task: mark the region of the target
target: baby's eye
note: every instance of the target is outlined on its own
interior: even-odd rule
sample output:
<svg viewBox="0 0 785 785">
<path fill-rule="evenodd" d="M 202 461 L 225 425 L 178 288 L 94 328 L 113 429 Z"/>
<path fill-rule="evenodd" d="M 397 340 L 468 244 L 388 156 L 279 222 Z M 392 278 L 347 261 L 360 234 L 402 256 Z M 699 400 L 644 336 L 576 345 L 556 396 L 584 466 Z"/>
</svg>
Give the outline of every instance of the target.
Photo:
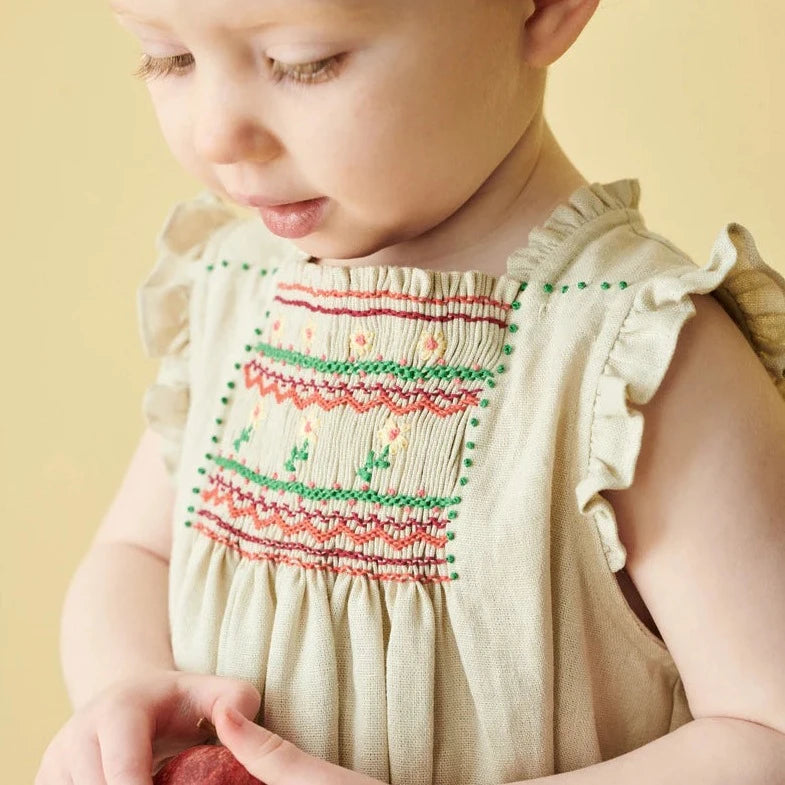
<svg viewBox="0 0 785 785">
<path fill-rule="evenodd" d="M 268 58 L 271 65 L 271 74 L 274 82 L 287 81 L 293 83 L 311 83 L 327 81 L 334 76 L 340 59 L 339 54 L 324 59 L 307 63 L 288 65 L 272 59 Z"/>
<path fill-rule="evenodd" d="M 334 74 L 340 59 L 340 54 L 308 63 L 287 65 L 271 58 L 267 58 L 271 65 L 271 77 L 275 83 L 283 81 L 293 83 L 315 83 L 329 80 Z M 157 58 L 143 53 L 139 66 L 133 74 L 137 78 L 145 79 L 183 73 L 195 63 L 192 54 L 184 54 Z"/>
<path fill-rule="evenodd" d="M 143 54 L 139 65 L 132 75 L 142 79 L 149 79 L 155 77 L 165 76 L 171 73 L 179 74 L 186 70 L 193 62 L 193 56 L 189 54 L 183 54 L 156 58 L 146 54 Z"/>
</svg>

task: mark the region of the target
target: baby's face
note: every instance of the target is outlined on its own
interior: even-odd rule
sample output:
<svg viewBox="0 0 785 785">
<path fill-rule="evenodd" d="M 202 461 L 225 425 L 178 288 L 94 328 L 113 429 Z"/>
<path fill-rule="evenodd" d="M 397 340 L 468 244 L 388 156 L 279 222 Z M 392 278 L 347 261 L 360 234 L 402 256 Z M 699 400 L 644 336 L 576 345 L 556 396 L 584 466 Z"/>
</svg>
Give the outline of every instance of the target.
<svg viewBox="0 0 785 785">
<path fill-rule="evenodd" d="M 521 27 L 530 8 L 523 0 L 168 0 L 113 0 L 120 23 L 139 38 L 142 52 L 156 59 L 179 55 L 179 70 L 146 81 L 164 135 L 176 159 L 194 176 L 231 201 L 231 194 L 261 195 L 285 201 L 329 197 L 327 217 L 314 232 L 295 241 L 300 249 L 317 257 L 354 259 L 420 234 L 444 220 L 476 191 L 515 145 L 540 100 L 532 70 L 523 61 L 520 50 Z"/>
</svg>

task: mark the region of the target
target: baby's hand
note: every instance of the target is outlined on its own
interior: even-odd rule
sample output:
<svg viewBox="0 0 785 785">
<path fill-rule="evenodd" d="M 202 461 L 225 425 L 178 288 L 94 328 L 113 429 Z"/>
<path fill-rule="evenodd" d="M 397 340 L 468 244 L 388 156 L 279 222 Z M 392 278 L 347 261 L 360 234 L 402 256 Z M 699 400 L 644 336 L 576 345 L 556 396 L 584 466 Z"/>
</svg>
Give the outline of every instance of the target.
<svg viewBox="0 0 785 785">
<path fill-rule="evenodd" d="M 255 716 L 261 704 L 261 696 L 253 685 L 239 679 L 169 670 L 119 681 L 102 691 L 72 715 L 46 748 L 33 785 L 152 785 L 152 776 L 166 759 L 193 745 L 204 743 L 210 735 L 208 730 L 197 725 L 200 718 L 212 716 L 214 703 L 220 698 L 248 716 Z"/>
<path fill-rule="evenodd" d="M 213 719 L 219 740 L 242 766 L 255 780 L 268 785 L 369 785 L 386 785 L 380 781 L 356 771 L 344 768 L 325 760 L 307 753 L 288 741 L 237 712 L 230 706 L 221 701 L 216 704 Z M 196 784 L 192 777 L 186 782 Z M 247 782 L 238 778 L 238 782 Z"/>
</svg>

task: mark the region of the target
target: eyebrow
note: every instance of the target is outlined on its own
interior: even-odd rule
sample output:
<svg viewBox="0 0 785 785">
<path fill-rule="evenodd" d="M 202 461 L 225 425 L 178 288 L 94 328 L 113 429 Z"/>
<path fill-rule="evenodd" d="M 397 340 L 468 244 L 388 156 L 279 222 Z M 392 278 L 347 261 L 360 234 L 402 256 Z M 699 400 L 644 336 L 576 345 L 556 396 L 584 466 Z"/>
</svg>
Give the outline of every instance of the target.
<svg viewBox="0 0 785 785">
<path fill-rule="evenodd" d="M 127 17 L 149 25 L 167 29 L 169 28 L 168 23 L 162 20 L 150 17 L 146 17 L 128 9 L 115 2 L 110 3 L 110 8 L 115 15 Z"/>
<path fill-rule="evenodd" d="M 170 25 L 167 21 L 137 13 L 115 1 L 110 3 L 110 7 L 114 14 L 130 18 L 147 25 L 158 27 L 164 29 L 170 29 Z M 338 6 L 355 9 L 363 5 L 363 0 L 308 0 L 308 4 L 319 7 Z M 285 7 L 288 3 L 284 1 L 281 5 Z"/>
</svg>

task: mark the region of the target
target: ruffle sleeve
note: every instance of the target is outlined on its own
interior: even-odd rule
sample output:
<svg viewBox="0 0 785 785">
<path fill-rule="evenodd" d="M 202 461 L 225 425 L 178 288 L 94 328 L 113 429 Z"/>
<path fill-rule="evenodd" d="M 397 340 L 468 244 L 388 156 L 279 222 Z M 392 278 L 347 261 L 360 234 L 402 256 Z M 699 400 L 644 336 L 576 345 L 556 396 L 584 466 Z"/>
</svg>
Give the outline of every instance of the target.
<svg viewBox="0 0 785 785">
<path fill-rule="evenodd" d="M 682 326 L 696 311 L 689 295 L 712 292 L 743 333 L 766 369 L 780 394 L 785 400 L 785 278 L 763 261 L 750 232 L 739 223 L 728 223 L 715 240 L 708 264 L 700 268 L 692 263 L 671 273 L 654 275 L 640 285 L 616 335 L 596 387 L 591 424 L 587 471 L 575 490 L 580 512 L 591 516 L 596 523 L 608 565 L 614 573 L 626 565 L 626 551 L 619 537 L 614 509 L 598 492 L 607 489 L 625 489 L 631 487 L 642 440 L 644 419 L 642 412 L 627 407 L 627 402 L 643 406 L 652 398 L 662 381 L 671 362 Z"/>
<path fill-rule="evenodd" d="M 157 256 L 155 264 L 137 291 L 137 314 L 142 343 L 147 357 L 160 360 L 156 378 L 143 394 L 142 409 L 145 422 L 163 438 L 162 456 L 169 475 L 173 477 L 179 465 L 183 435 L 190 399 L 189 359 L 191 336 L 191 293 L 199 261 L 204 255 L 209 240 L 220 227 L 238 217 L 211 191 L 207 190 L 193 198 L 176 203 L 170 211 L 155 241 Z"/>
</svg>

